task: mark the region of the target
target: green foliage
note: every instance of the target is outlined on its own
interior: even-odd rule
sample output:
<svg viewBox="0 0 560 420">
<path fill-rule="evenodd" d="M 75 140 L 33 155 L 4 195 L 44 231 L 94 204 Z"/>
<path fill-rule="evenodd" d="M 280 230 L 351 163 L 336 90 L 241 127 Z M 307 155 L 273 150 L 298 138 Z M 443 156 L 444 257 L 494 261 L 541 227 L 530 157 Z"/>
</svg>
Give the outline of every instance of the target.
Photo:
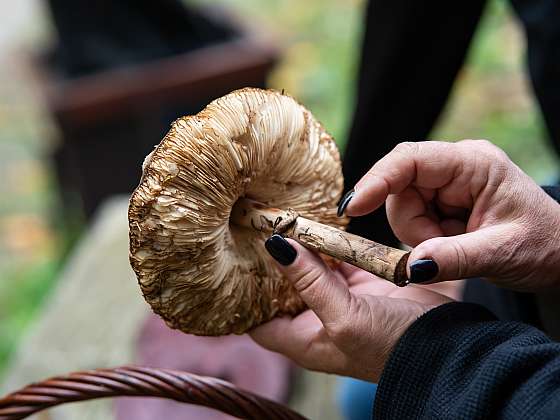
<svg viewBox="0 0 560 420">
<path fill-rule="evenodd" d="M 10 354 L 14 350 L 18 340 L 35 315 L 43 300 L 53 286 L 59 267 L 59 262 L 51 260 L 46 260 L 35 263 L 27 268 L 15 270 L 11 272 L 2 274 L 4 277 L 0 283 L 0 377 L 5 368 Z"/>
<path fill-rule="evenodd" d="M 451 141 L 467 138 L 486 138 L 506 150 L 512 159 L 539 182 L 551 181 L 558 173 L 558 163 L 546 136 L 542 120 L 527 82 L 525 68 L 524 37 L 507 3 L 502 0 L 494 0 L 489 3 L 478 29 L 467 61 L 455 87 L 450 101 L 431 138 Z M 363 25 L 362 16 L 365 0 L 308 0 L 304 1 L 286 0 L 263 1 L 257 0 L 216 0 L 212 3 L 228 7 L 241 17 L 247 17 L 259 29 L 273 34 L 283 48 L 283 58 L 270 80 L 271 87 L 284 89 L 308 107 L 334 136 L 340 147 L 344 148 L 350 120 L 354 107 L 356 69 L 358 64 Z M 208 4 L 202 0 L 184 0 L 188 3 Z"/>
</svg>

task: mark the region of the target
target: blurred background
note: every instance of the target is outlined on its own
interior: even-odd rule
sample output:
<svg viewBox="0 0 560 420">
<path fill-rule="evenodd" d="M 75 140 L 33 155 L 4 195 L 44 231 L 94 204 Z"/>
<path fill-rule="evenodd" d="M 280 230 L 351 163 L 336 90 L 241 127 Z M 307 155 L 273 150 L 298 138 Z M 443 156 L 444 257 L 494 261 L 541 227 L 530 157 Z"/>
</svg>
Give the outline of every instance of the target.
<svg viewBox="0 0 560 420">
<path fill-rule="evenodd" d="M 0 384 L 18 358 L 18 344 L 40 318 L 68 260 L 107 198 L 128 192 L 139 179 L 141 159 L 156 144 L 176 117 L 197 112 L 209 101 L 233 89 L 249 85 L 283 89 L 309 108 L 332 134 L 343 151 L 353 111 L 365 4 L 364 0 L 214 0 L 184 0 L 189 9 L 171 11 L 158 17 L 163 23 L 158 32 L 137 16 L 129 16 L 117 6 L 111 19 L 90 9 L 90 25 L 74 21 L 72 16 L 88 6 L 59 1 L 20 0 L 0 4 Z M 516 163 L 540 183 L 557 182 L 558 163 L 546 136 L 540 115 L 528 85 L 524 62 L 525 40 L 507 2 L 492 0 L 488 5 L 466 62 L 444 113 L 430 139 L 486 138 L 503 148 Z M 104 24 L 120 41 L 110 48 L 99 48 L 97 29 Z M 180 30 L 182 20 L 190 22 L 191 32 Z"/>
</svg>

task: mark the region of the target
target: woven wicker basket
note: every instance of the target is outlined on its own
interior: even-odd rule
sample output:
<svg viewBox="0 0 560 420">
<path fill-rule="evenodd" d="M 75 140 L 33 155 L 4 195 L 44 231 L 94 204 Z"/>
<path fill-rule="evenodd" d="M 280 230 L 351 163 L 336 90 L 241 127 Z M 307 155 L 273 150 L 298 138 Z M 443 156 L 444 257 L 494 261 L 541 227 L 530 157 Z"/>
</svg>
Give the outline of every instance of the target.
<svg viewBox="0 0 560 420">
<path fill-rule="evenodd" d="M 68 375 L 53 378 L 29 385 L 0 399 L 0 420 L 13 420 L 22 419 L 47 408 L 66 403 L 109 397 L 155 397 L 171 399 L 176 401 L 208 407 L 236 417 L 245 419 L 300 420 L 305 418 L 283 405 L 239 389 L 230 383 L 219 379 L 200 376 L 179 371 L 141 367 L 121 367 L 119 368 L 94 370 L 72 373 Z"/>
</svg>

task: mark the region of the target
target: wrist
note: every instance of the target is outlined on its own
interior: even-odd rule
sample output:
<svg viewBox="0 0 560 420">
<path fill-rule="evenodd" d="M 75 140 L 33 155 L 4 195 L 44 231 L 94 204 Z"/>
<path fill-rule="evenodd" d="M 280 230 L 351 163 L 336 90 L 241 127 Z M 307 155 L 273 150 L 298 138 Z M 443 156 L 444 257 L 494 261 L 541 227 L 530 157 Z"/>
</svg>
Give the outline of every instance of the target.
<svg viewBox="0 0 560 420">
<path fill-rule="evenodd" d="M 421 318 L 432 310 L 448 302 L 447 301 L 437 304 L 423 304 L 416 302 L 407 302 L 408 308 L 408 315 L 405 317 L 401 317 L 398 324 L 391 328 L 391 339 L 386 341 L 387 345 L 382 353 L 381 361 L 374 373 L 373 377 L 367 378 L 377 383 L 381 377 L 386 365 L 387 364 L 402 338 L 406 335 L 410 328 Z"/>
</svg>

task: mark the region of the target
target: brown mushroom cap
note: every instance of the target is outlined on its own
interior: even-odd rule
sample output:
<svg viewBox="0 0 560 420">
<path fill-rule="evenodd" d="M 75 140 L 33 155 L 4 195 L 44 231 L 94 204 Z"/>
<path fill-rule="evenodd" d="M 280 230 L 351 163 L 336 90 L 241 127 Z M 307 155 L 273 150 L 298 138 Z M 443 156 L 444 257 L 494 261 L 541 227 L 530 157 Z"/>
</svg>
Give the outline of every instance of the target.
<svg viewBox="0 0 560 420">
<path fill-rule="evenodd" d="M 154 310 L 173 328 L 200 335 L 220 335 L 244 332 L 276 316 L 293 315 L 304 309 L 304 305 L 294 288 L 280 273 L 263 245 L 266 236 L 262 233 L 230 224 L 230 211 L 239 197 L 247 197 L 276 208 L 293 209 L 303 217 L 341 228 L 347 221 L 336 217 L 336 207 L 344 186 L 338 150 L 332 138 L 305 108 L 290 97 L 274 91 L 246 88 L 231 93 L 214 101 L 198 114 L 178 119 L 159 145 L 145 160 L 141 182 L 131 197 L 129 209 L 130 247 L 130 260 L 145 298 Z"/>
</svg>

